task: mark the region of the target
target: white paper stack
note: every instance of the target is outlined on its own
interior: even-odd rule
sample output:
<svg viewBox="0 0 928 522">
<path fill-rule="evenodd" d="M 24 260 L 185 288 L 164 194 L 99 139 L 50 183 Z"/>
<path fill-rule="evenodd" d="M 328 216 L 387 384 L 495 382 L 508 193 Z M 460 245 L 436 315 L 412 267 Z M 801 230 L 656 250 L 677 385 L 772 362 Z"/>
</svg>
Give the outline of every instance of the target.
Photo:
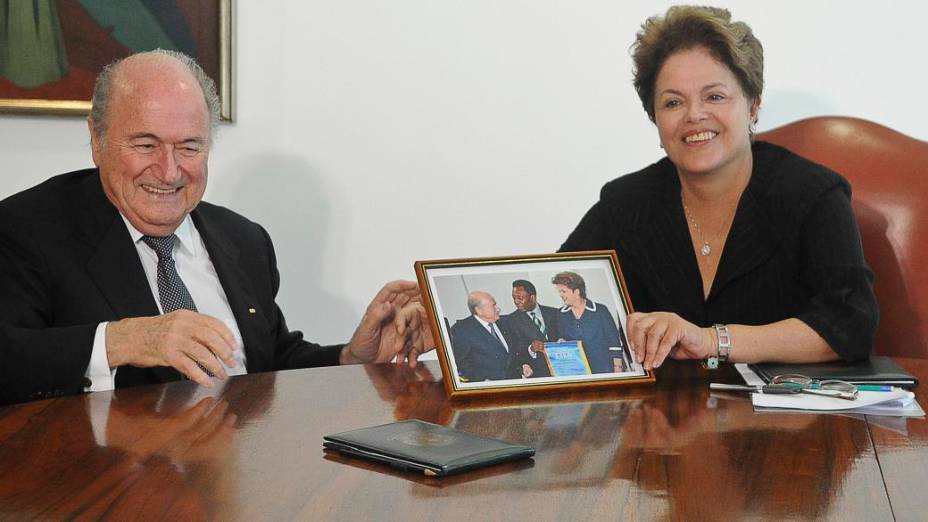
<svg viewBox="0 0 928 522">
<path fill-rule="evenodd" d="M 857 399 L 852 401 L 843 399 L 807 394 L 773 394 L 751 393 L 752 401 L 755 411 L 804 411 L 835 412 L 906 417 L 922 417 L 926 414 L 915 399 L 914 393 L 900 388 L 894 388 L 890 392 L 867 391 L 859 391 Z M 745 365 L 738 364 L 738 369 L 747 384 L 761 384 L 764 382 Z"/>
</svg>

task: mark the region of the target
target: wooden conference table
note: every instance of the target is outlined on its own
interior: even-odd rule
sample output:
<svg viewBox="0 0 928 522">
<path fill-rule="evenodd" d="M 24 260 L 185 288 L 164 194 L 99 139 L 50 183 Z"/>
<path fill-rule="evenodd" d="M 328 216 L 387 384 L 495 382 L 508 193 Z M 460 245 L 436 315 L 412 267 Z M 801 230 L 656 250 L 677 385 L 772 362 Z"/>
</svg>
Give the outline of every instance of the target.
<svg viewBox="0 0 928 522">
<path fill-rule="evenodd" d="M 924 520 L 928 511 L 928 424 L 927 420 L 809 414 L 755 413 L 743 395 L 709 395 L 709 380 L 739 382 L 733 368 L 711 373 L 693 362 L 669 362 L 660 369 L 657 385 L 537 398 L 513 398 L 450 403 L 445 396 L 434 360 L 413 371 L 388 365 L 325 368 L 234 377 L 222 388 L 209 391 L 186 382 L 63 398 L 0 408 L 0 519 L 77 519 L 402 520 L 710 520 L 755 519 Z M 537 447 L 536 458 L 441 479 L 400 472 L 386 466 L 347 459 L 321 450 L 322 434 L 414 417 Z M 928 360 L 898 359 L 906 369 L 928 382 Z M 916 390 L 921 404 L 928 407 L 924 384 Z"/>
</svg>

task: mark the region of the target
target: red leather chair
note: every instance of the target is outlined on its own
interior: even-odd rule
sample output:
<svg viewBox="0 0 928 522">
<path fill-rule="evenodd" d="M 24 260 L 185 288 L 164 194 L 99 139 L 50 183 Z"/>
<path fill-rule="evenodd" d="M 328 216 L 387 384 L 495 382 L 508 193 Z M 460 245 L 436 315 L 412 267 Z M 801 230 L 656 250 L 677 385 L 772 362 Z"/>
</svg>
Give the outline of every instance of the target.
<svg viewBox="0 0 928 522">
<path fill-rule="evenodd" d="M 817 117 L 791 123 L 758 135 L 758 139 L 776 143 L 842 174 L 851 183 L 853 191 L 852 204 L 860 227 L 866 260 L 875 274 L 875 291 L 881 313 L 876 345 L 876 353 L 898 356 L 928 358 L 928 142 L 918 140 L 872 122 L 848 117 Z"/>
</svg>

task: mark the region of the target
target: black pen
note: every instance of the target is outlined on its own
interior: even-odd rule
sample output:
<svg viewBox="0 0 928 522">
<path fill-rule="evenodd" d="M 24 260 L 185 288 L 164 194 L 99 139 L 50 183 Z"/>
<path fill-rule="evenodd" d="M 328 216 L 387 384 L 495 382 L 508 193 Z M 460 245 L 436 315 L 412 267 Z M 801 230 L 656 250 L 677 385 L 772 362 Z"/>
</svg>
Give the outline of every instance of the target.
<svg viewBox="0 0 928 522">
<path fill-rule="evenodd" d="M 834 390 L 818 389 L 812 389 L 782 384 L 748 385 L 742 385 L 715 383 L 710 383 L 710 390 L 721 391 L 746 391 L 754 393 L 777 394 L 806 394 L 823 396 L 848 400 L 856 400 L 857 396 L 856 388 L 853 393 Z"/>
<path fill-rule="evenodd" d="M 754 393 L 779 394 L 794 394 L 801 393 L 802 389 L 780 385 L 743 385 L 714 383 L 710 383 L 710 390 L 723 391 L 746 391 Z"/>
</svg>

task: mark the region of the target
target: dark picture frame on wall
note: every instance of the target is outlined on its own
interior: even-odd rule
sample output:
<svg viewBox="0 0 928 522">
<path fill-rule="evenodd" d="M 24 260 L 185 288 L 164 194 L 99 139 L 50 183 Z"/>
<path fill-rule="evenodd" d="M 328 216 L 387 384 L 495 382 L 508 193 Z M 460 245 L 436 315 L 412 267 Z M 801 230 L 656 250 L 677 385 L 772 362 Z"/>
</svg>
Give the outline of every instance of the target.
<svg viewBox="0 0 928 522">
<path fill-rule="evenodd" d="M 636 362 L 624 329 L 628 316 L 633 310 L 615 251 L 588 252 L 499 257 L 416 261 L 415 267 L 424 305 L 430 319 L 446 390 L 451 398 L 573 390 L 655 382 L 654 374 Z"/>
<path fill-rule="evenodd" d="M 216 83 L 221 101 L 221 118 L 227 122 L 233 120 L 232 87 L 232 0 L 170 0 L 160 1 L 132 0 L 121 2 L 80 2 L 76 0 L 37 0 L 5 3 L 5 10 L 0 9 L 0 112 L 40 114 L 86 115 L 90 110 L 94 79 L 106 64 L 134 53 L 159 48 L 181 51 L 195 58 Z"/>
</svg>

